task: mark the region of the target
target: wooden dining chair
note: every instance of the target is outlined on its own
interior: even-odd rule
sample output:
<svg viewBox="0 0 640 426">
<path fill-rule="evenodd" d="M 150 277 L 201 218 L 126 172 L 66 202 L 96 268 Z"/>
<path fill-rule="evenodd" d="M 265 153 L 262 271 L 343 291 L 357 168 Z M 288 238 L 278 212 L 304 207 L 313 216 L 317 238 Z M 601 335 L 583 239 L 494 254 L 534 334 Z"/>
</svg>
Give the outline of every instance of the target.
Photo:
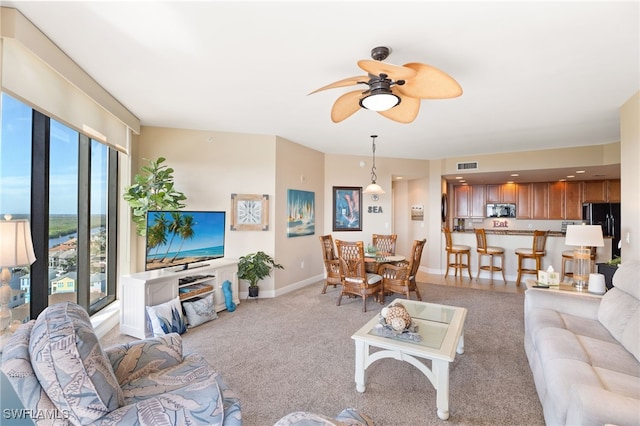
<svg viewBox="0 0 640 426">
<path fill-rule="evenodd" d="M 376 247 L 377 251 L 386 254 L 391 255 L 395 255 L 397 236 L 397 234 L 384 235 L 382 234 L 372 234 L 372 240 L 373 246 Z"/>
<path fill-rule="evenodd" d="M 321 244 L 325 269 L 325 280 L 322 294 L 326 293 L 327 286 L 331 285 L 335 288 L 341 284 L 340 267 L 340 262 L 335 252 L 333 239 L 331 235 L 324 235 L 319 237 Z"/>
<path fill-rule="evenodd" d="M 419 290 L 416 283 L 416 275 L 419 267 L 423 249 L 426 243 L 426 239 L 414 241 L 410 256 L 407 260 L 394 265 L 386 263 L 381 265 L 379 269 L 379 273 L 382 277 L 383 287 L 383 294 L 392 293 L 403 294 L 409 300 L 411 291 L 415 292 L 417 300 L 422 300 Z"/>
<path fill-rule="evenodd" d="M 367 273 L 365 269 L 364 244 L 362 241 L 351 242 L 336 240 L 336 244 L 338 255 L 340 262 L 340 269 L 342 289 L 336 304 L 340 306 L 342 298 L 344 295 L 362 297 L 363 301 L 363 312 L 366 312 L 366 301 L 368 296 L 372 296 L 381 303 L 384 303 L 384 298 L 382 292 L 382 278 L 379 274 Z"/>
</svg>

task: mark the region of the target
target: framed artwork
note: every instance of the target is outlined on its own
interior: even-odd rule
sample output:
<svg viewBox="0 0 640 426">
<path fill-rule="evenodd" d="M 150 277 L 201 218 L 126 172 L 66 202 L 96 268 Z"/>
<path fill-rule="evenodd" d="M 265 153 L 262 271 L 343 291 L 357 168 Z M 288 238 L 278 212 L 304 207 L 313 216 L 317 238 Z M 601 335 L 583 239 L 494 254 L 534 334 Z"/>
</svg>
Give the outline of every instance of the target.
<svg viewBox="0 0 640 426">
<path fill-rule="evenodd" d="M 230 230 L 235 231 L 267 231 L 269 228 L 268 224 L 269 198 L 268 194 L 231 194 L 231 211 Z"/>
<path fill-rule="evenodd" d="M 349 187 L 333 186 L 333 231 L 362 231 L 362 187 Z"/>
<path fill-rule="evenodd" d="M 294 237 L 310 235 L 314 235 L 315 231 L 315 193 L 307 191 L 289 189 L 287 193 L 287 237 Z"/>
</svg>

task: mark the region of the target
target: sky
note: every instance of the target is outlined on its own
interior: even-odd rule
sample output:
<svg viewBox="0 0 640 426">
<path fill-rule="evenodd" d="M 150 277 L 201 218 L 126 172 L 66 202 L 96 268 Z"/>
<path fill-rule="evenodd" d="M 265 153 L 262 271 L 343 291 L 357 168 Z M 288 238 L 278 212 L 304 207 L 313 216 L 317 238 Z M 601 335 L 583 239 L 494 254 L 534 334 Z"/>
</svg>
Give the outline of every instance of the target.
<svg viewBox="0 0 640 426">
<path fill-rule="evenodd" d="M 0 166 L 0 214 L 30 214 L 31 131 L 32 111 L 30 107 L 3 93 L 1 101 Z M 77 213 L 78 132 L 52 119 L 51 123 L 50 180 L 50 214 L 73 214 Z M 107 210 L 105 198 L 107 147 L 93 141 L 92 182 L 92 213 L 103 213 Z"/>
</svg>

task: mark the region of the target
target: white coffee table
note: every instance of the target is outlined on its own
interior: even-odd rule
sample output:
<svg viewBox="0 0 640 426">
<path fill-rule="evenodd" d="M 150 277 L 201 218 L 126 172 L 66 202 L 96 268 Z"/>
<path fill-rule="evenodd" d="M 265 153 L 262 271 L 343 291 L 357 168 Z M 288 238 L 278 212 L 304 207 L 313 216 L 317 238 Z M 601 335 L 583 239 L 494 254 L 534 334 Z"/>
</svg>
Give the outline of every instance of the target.
<svg viewBox="0 0 640 426">
<path fill-rule="evenodd" d="M 392 337 L 383 337 L 371 332 L 379 321 L 378 313 L 352 336 L 355 342 L 355 379 L 357 392 L 365 392 L 366 369 L 377 360 L 385 358 L 391 358 L 407 362 L 414 366 L 428 378 L 436 390 L 436 403 L 438 416 L 444 420 L 449 419 L 449 364 L 454 360 L 456 352 L 460 354 L 464 353 L 464 338 L 463 327 L 467 312 L 465 308 L 442 305 L 410 300 L 400 300 L 407 309 L 414 322 L 418 325 L 418 333 L 422 338 L 422 342 L 415 342 Z M 417 358 L 432 360 L 431 369 Z M 383 349 L 370 354 L 370 346 Z"/>
</svg>

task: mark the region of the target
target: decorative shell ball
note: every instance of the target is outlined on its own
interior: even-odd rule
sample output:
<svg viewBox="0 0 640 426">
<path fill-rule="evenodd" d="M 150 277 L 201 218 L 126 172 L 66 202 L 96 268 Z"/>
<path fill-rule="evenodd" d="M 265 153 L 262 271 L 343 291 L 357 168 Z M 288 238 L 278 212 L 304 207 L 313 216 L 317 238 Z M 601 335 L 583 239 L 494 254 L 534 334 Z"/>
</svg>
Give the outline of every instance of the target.
<svg viewBox="0 0 640 426">
<path fill-rule="evenodd" d="M 407 310 L 403 305 L 398 303 L 384 308 L 381 310 L 381 314 L 387 324 L 391 326 L 393 330 L 397 331 L 401 331 L 407 329 L 411 324 L 411 318 Z"/>
</svg>

